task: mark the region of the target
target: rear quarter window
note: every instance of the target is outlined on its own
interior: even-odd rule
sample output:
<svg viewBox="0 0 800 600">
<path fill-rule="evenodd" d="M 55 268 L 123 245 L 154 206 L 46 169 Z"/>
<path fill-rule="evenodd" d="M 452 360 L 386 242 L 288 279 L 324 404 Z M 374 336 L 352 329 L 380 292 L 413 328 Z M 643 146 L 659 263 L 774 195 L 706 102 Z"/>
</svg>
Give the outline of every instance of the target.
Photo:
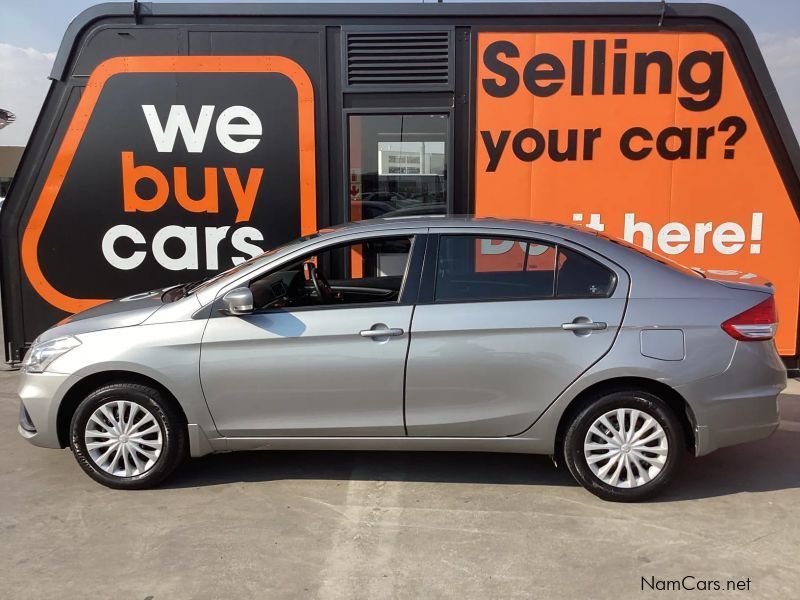
<svg viewBox="0 0 800 600">
<path fill-rule="evenodd" d="M 608 297 L 613 293 L 616 283 L 616 276 L 611 270 L 592 259 L 578 252 L 563 246 L 559 248 L 558 266 L 556 274 L 556 298 L 581 298 Z"/>
</svg>

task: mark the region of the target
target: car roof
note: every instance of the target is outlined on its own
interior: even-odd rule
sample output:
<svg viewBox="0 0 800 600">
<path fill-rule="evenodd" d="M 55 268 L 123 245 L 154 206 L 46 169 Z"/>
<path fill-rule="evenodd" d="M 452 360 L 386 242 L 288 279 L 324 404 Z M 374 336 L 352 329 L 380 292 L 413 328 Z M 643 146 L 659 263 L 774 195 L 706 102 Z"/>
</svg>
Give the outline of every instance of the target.
<svg viewBox="0 0 800 600">
<path fill-rule="evenodd" d="M 379 218 L 351 222 L 321 229 L 320 234 L 338 232 L 340 233 L 386 229 L 400 227 L 407 228 L 450 227 L 504 229 L 522 230 L 531 232 L 575 239 L 585 236 L 596 239 L 597 233 L 591 230 L 554 222 L 519 219 L 502 219 L 494 217 L 476 217 L 467 215 L 433 216 L 427 215 Z"/>
<path fill-rule="evenodd" d="M 320 238 L 332 237 L 401 228 L 405 229 L 450 228 L 467 230 L 494 229 L 501 235 L 504 230 L 510 235 L 520 232 L 559 238 L 593 251 L 611 261 L 629 268 L 642 268 L 652 270 L 657 261 L 665 264 L 674 262 L 667 259 L 659 258 L 654 261 L 628 243 L 623 243 L 601 232 L 586 228 L 553 222 L 522 219 L 505 219 L 493 217 L 476 217 L 467 215 L 435 216 L 419 216 L 379 218 L 352 222 L 319 230 Z M 685 267 L 681 269 L 692 270 Z"/>
<path fill-rule="evenodd" d="M 412 228 L 416 230 L 431 228 L 450 228 L 468 230 L 493 229 L 499 232 L 508 231 L 510 235 L 521 232 L 558 238 L 592 251 L 624 268 L 632 278 L 641 282 L 650 281 L 654 285 L 660 281 L 674 281 L 677 276 L 676 286 L 690 274 L 693 279 L 698 276 L 691 268 L 664 257 L 658 256 L 628 243 L 592 229 L 555 222 L 520 219 L 505 219 L 493 217 L 476 217 L 467 215 L 433 216 L 414 216 L 379 218 L 347 223 L 336 227 L 321 230 L 320 235 L 329 232 L 333 236 L 400 228 Z"/>
</svg>

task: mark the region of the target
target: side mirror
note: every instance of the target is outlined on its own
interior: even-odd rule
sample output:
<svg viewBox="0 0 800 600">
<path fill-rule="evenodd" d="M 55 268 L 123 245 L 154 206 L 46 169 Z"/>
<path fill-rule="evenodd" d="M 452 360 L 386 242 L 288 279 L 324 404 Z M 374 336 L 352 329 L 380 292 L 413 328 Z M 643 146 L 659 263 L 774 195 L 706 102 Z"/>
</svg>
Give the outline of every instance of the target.
<svg viewBox="0 0 800 600">
<path fill-rule="evenodd" d="M 252 291 L 247 287 L 241 287 L 230 291 L 223 296 L 222 300 L 223 306 L 221 311 L 228 315 L 235 316 L 244 315 L 252 313 L 254 309 L 254 303 Z"/>
</svg>

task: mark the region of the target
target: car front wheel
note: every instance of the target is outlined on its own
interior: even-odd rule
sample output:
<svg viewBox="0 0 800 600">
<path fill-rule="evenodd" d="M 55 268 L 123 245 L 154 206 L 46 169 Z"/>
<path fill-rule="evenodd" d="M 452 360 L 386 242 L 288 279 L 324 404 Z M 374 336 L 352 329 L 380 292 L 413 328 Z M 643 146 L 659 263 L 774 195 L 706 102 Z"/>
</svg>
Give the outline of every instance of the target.
<svg viewBox="0 0 800 600">
<path fill-rule="evenodd" d="M 172 473 L 185 456 L 187 443 L 185 429 L 177 411 L 160 390 L 144 385 L 122 382 L 106 385 L 94 391 L 79 404 L 72 418 L 70 428 L 70 445 L 77 462 L 90 477 L 102 484 L 115 489 L 142 489 L 157 485 Z"/>
<path fill-rule="evenodd" d="M 671 408 L 662 400 L 649 392 L 631 390 L 608 393 L 592 400 L 576 414 L 568 427 L 564 440 L 564 457 L 568 468 L 575 479 L 590 492 L 605 500 L 626 502 L 643 500 L 661 491 L 672 479 L 685 449 L 681 425 Z"/>
</svg>

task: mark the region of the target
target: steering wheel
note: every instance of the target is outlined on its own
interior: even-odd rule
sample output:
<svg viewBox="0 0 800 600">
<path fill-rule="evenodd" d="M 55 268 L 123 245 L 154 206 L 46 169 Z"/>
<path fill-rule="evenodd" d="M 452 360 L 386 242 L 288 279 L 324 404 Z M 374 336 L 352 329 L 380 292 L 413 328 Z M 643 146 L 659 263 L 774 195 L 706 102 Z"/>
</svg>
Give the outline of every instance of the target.
<svg viewBox="0 0 800 600">
<path fill-rule="evenodd" d="M 310 279 L 315 290 L 317 302 L 321 304 L 328 303 L 335 299 L 336 296 L 328 282 L 313 263 L 309 262 L 306 263 L 308 270 Z"/>
</svg>

